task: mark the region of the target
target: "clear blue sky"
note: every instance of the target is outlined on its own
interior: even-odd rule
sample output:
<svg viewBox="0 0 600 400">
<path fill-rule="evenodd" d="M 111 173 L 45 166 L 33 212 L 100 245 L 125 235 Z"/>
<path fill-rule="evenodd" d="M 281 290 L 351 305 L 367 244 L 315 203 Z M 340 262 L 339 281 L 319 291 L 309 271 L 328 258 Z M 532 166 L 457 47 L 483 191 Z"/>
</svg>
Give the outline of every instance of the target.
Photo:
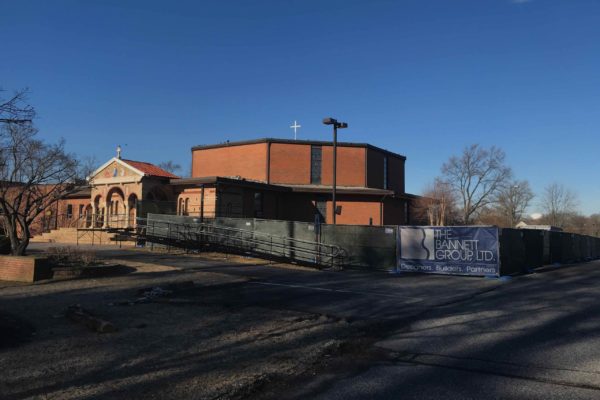
<svg viewBox="0 0 600 400">
<path fill-rule="evenodd" d="M 600 0 L 424 0 L 122 1 L 4 1 L 0 10 L 0 86 L 9 90 L 30 87 L 32 104 L 38 109 L 40 134 L 50 142 L 64 136 L 69 150 L 82 155 L 95 155 L 102 162 L 113 155 L 117 143 L 124 146 L 124 157 L 155 162 L 174 160 L 189 169 L 191 145 L 266 137 L 293 138 L 289 125 L 296 119 L 301 123 L 299 138 L 329 140 L 331 131 L 320 122 L 329 115 L 348 122 L 351 128 L 340 132 L 340 140 L 368 142 L 407 156 L 407 191 L 417 193 L 439 173 L 441 163 L 470 143 L 503 147 L 518 178 L 529 180 L 537 194 L 550 182 L 563 183 L 578 193 L 583 213 L 600 212 L 600 186 L 597 180 L 600 162 Z"/>
</svg>

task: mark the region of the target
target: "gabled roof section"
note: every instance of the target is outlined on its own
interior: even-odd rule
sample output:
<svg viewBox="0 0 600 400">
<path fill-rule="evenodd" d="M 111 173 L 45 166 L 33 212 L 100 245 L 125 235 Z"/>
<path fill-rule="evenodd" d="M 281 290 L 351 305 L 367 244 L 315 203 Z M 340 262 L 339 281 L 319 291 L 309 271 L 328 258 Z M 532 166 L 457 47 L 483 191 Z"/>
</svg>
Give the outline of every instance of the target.
<svg viewBox="0 0 600 400">
<path fill-rule="evenodd" d="M 171 179 L 175 179 L 179 178 L 179 177 L 153 164 L 145 162 L 131 160 L 121 159 L 113 157 L 94 171 L 89 178 L 95 177 L 99 173 L 114 162 L 115 162 L 129 168 L 140 175 L 145 176 L 149 176 L 162 177 Z"/>
<path fill-rule="evenodd" d="M 129 160 L 125 159 L 119 159 L 124 163 L 140 171 L 146 175 L 158 177 L 171 178 L 175 179 L 179 177 L 153 164 L 145 162 Z"/>
</svg>

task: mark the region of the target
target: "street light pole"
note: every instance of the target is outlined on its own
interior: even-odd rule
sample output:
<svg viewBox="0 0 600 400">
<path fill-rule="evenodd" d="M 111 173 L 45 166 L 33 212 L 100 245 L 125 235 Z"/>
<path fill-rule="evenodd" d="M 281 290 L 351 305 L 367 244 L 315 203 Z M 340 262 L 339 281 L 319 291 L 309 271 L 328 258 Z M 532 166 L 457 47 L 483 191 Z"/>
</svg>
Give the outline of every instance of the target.
<svg viewBox="0 0 600 400">
<path fill-rule="evenodd" d="M 333 124 L 333 164 L 332 197 L 333 216 L 332 220 L 334 226 L 336 223 L 336 188 L 337 166 L 337 128 L 338 128 L 337 124 Z"/>
<path fill-rule="evenodd" d="M 344 122 L 338 122 L 335 118 L 324 118 L 323 123 L 326 125 L 333 125 L 333 168 L 332 191 L 332 198 L 333 216 L 332 221 L 335 226 L 336 222 L 336 216 L 337 212 L 336 199 L 337 163 L 337 128 L 343 129 L 348 127 L 348 124 Z"/>
</svg>

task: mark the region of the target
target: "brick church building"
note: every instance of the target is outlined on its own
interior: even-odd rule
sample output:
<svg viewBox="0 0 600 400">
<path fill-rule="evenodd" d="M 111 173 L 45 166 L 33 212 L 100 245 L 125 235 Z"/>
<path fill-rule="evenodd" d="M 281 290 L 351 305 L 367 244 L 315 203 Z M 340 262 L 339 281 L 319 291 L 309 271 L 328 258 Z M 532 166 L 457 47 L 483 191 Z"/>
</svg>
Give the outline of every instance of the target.
<svg viewBox="0 0 600 400">
<path fill-rule="evenodd" d="M 171 186 L 178 188 L 178 213 L 203 217 L 225 216 L 232 217 L 249 217 L 314 222 L 317 215 L 325 224 L 331 222 L 333 214 L 332 198 L 333 166 L 333 147 L 331 142 L 300 140 L 287 140 L 266 138 L 251 141 L 229 142 L 220 144 L 192 147 L 191 178 L 171 180 Z M 410 220 L 411 202 L 416 197 L 405 193 L 404 156 L 364 143 L 341 143 L 337 145 L 336 207 L 337 211 L 336 224 L 386 225 L 405 224 Z"/>
<path fill-rule="evenodd" d="M 89 178 L 89 186 L 79 188 L 61 200 L 46 216 L 60 222 L 55 225 L 95 228 L 135 226 L 136 217 L 145 215 L 149 212 L 196 216 L 202 220 L 218 217 L 247 217 L 314 222 L 317 218 L 324 223 L 331 223 L 333 214 L 332 198 L 333 156 L 333 142 L 263 138 L 255 140 L 196 146 L 192 148 L 191 178 L 180 178 L 150 163 L 123 159 L 118 154 L 97 169 Z M 368 144 L 339 142 L 337 146 L 336 224 L 393 225 L 410 223 L 413 206 L 416 196 L 405 193 L 405 157 Z"/>
</svg>

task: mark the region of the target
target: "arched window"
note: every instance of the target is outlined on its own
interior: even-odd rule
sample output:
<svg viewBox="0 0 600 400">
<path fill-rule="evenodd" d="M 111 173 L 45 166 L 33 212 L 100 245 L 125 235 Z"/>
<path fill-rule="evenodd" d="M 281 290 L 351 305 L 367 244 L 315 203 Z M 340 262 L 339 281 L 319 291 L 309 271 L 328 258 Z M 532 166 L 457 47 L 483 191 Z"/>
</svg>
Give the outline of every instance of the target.
<svg viewBox="0 0 600 400">
<path fill-rule="evenodd" d="M 189 198 L 186 198 L 185 201 L 184 211 L 184 215 L 189 215 Z"/>
</svg>

